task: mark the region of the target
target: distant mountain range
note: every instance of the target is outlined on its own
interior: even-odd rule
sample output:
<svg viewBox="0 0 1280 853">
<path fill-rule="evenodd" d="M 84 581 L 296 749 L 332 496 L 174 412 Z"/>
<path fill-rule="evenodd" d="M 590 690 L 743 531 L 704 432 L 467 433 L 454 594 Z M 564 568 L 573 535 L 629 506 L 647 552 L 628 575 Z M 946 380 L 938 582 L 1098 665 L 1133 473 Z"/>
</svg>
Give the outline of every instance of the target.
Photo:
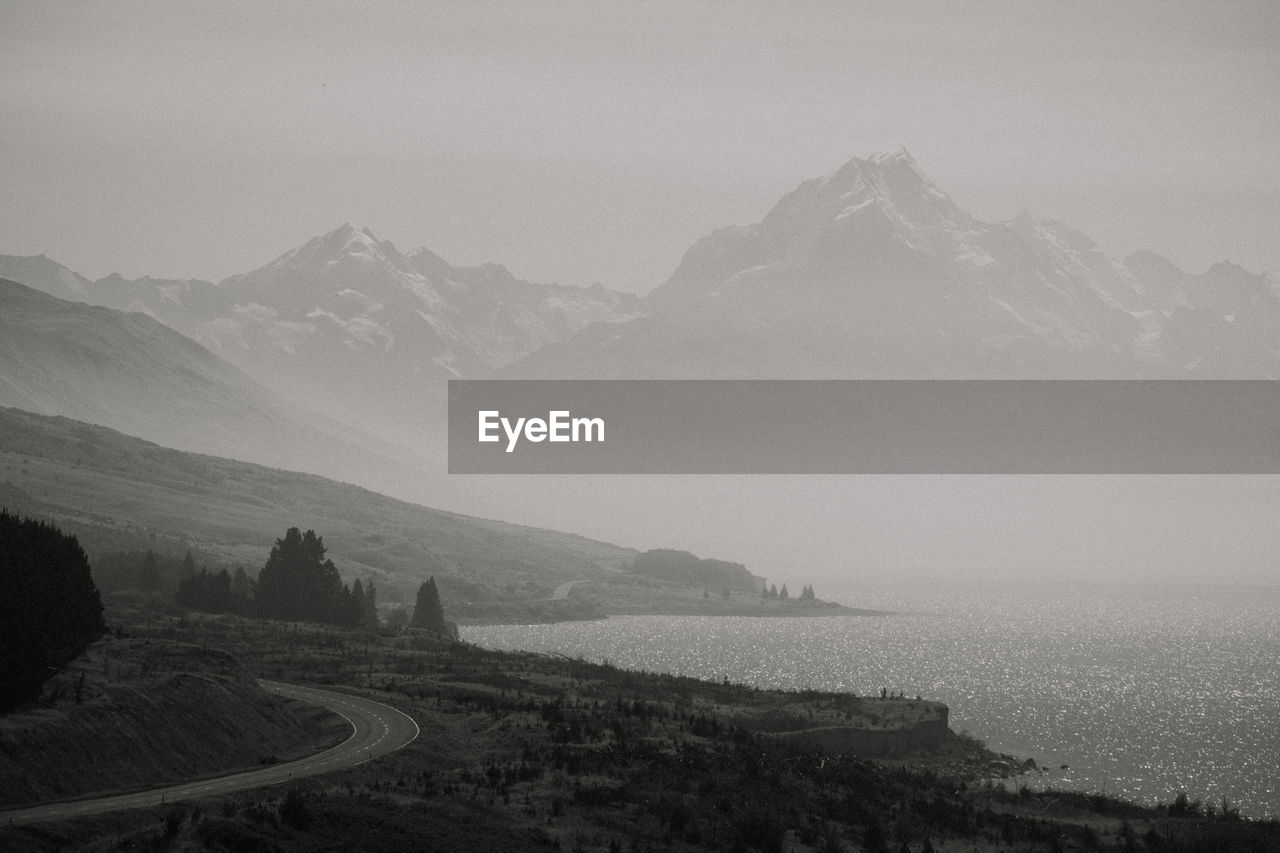
<svg viewBox="0 0 1280 853">
<path fill-rule="evenodd" d="M 689 249 L 673 276 L 645 299 L 649 315 L 626 323 L 591 327 L 509 366 L 503 373 L 518 377 L 949 378 L 1268 378 L 1280 377 L 1280 284 L 1223 262 L 1200 275 L 1187 275 L 1162 257 L 1144 251 L 1121 261 L 1107 257 L 1089 238 L 1061 223 L 1022 215 L 1005 223 L 986 223 L 969 216 L 925 176 L 904 150 L 850 162 L 824 178 L 806 181 L 779 201 L 759 223 L 716 230 Z"/>
<path fill-rule="evenodd" d="M 0 256 L 0 273 L 58 297 L 148 315 L 194 339 L 265 386 L 318 410 L 412 446 L 422 441 L 422 424 L 435 416 L 447 378 L 483 376 L 551 342 L 567 338 L 590 323 L 628 320 L 641 312 L 640 298 L 598 287 L 583 288 L 519 281 L 503 266 L 454 267 L 424 248 L 405 255 L 367 230 L 345 225 L 282 255 L 259 269 L 214 283 L 200 280 L 124 279 L 116 274 L 93 282 L 44 257 Z"/>
<path fill-rule="evenodd" d="M 718 230 L 692 245 L 669 280 L 646 297 L 516 280 L 503 266 L 454 267 L 424 248 L 408 254 L 349 224 L 297 247 L 258 269 L 220 281 L 86 278 L 47 258 L 0 256 L 0 275 L 61 298 L 116 309 L 95 311 L 6 289 L 5 340 L 0 351 L 0 403 L 93 421 L 185 449 L 206 450 L 266 461 L 256 442 L 238 450 L 235 424 L 275 424 L 253 432 L 285 436 L 284 422 L 306 422 L 331 436 L 338 421 L 425 458 L 440 456 L 444 379 L 455 377 L 620 378 L 1275 378 L 1280 376 L 1280 284 L 1224 262 L 1196 276 L 1149 252 L 1109 259 L 1091 240 L 1064 224 L 1023 215 L 1004 223 L 973 219 L 928 179 L 906 151 L 851 161 L 826 177 L 806 181 L 779 201 L 759 223 Z M 269 439 L 280 463 L 294 465 L 304 443 Z M 166 336 L 160 322 L 202 346 Z"/>
<path fill-rule="evenodd" d="M 501 266 L 454 267 L 424 248 L 406 255 L 366 230 L 344 225 L 246 273 L 222 281 L 86 278 L 45 257 L 1 256 L 0 304 L 0 405 L 26 411 L 0 413 L 1 498 L 124 543 L 155 530 L 192 530 L 201 547 L 229 559 L 250 559 L 288 524 L 308 525 L 308 508 L 338 493 L 313 524 L 332 536 L 353 573 L 369 573 L 408 597 L 426 566 L 442 567 L 456 595 L 499 609 L 548 597 L 548 586 L 587 578 L 605 584 L 635 552 L 570 537 L 410 508 L 352 487 L 235 468 L 224 461 L 182 459 L 47 416 L 73 417 L 169 447 L 330 476 L 402 497 L 509 518 L 531 506 L 552 508 L 537 523 L 588 528 L 567 518 L 582 489 L 573 480 L 447 477 L 442 463 L 445 380 L 452 377 L 625 378 L 1280 378 L 1280 283 L 1225 262 L 1191 275 L 1151 252 L 1114 260 L 1069 226 L 1024 214 L 1006 223 L 985 223 L 966 214 L 901 151 L 852 161 L 826 177 L 803 182 L 755 224 L 719 229 L 693 245 L 669 280 L 646 297 L 520 281 Z M 56 452 L 17 453 L 18 438 L 37 447 L 42 434 L 57 444 Z M 382 513 L 395 515 L 395 530 L 382 530 Z"/>
</svg>

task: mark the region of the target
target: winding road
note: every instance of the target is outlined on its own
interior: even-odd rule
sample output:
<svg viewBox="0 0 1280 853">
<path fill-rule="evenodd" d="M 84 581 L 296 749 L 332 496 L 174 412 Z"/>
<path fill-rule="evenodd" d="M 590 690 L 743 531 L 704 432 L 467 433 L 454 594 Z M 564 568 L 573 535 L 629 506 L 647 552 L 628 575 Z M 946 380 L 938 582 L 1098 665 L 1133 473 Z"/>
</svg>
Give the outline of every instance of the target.
<svg viewBox="0 0 1280 853">
<path fill-rule="evenodd" d="M 303 759 L 262 768 L 125 794 L 55 803 L 0 812 L 0 824 L 15 825 L 69 818 L 118 810 L 143 807 L 270 785 L 353 766 L 402 748 L 418 738 L 419 728 L 413 719 L 390 706 L 363 698 L 315 688 L 261 680 L 262 687 L 270 692 L 310 704 L 322 706 L 345 718 L 353 728 L 352 734 L 341 744 Z"/>
</svg>

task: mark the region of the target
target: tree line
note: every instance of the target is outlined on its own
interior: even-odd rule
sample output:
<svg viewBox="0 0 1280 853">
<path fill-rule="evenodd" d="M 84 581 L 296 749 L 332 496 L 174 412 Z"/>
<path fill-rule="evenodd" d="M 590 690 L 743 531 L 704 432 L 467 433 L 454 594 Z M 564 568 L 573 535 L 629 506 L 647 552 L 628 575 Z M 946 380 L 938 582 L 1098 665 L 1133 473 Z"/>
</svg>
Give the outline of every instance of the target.
<svg viewBox="0 0 1280 853">
<path fill-rule="evenodd" d="M 105 631 L 101 598 L 91 576 L 88 559 L 75 536 L 66 535 L 53 525 L 14 515 L 0 509 L 0 588 L 5 592 L 0 598 L 0 712 L 38 696 L 42 683 L 57 669 L 63 667 Z"/>
<path fill-rule="evenodd" d="M 378 591 L 373 580 L 344 583 L 331 559 L 327 558 L 323 538 L 310 529 L 304 532 L 294 527 L 275 543 L 256 579 L 250 576 L 241 565 L 233 571 L 198 568 L 189 549 L 183 558 L 156 554 L 153 550 L 109 553 L 96 562 L 93 573 L 108 589 L 134 589 L 169 594 L 182 605 L 208 613 L 228 613 L 293 621 L 309 621 L 351 628 L 376 629 L 382 626 L 378 611 Z M 434 576 L 421 584 L 411 620 L 401 607 L 390 612 L 387 624 L 392 628 L 412 627 L 456 637 L 456 627 L 445 618 Z"/>
<path fill-rule="evenodd" d="M 0 607 L 0 713 L 39 696 L 42 684 L 105 631 L 102 600 L 87 556 L 75 536 L 65 535 L 52 524 L 18 516 L 0 508 Z M 190 550 L 180 560 L 157 555 L 153 550 L 113 555 L 103 561 L 102 574 L 115 586 L 162 592 L 177 577 L 174 599 L 192 609 L 296 621 L 312 621 L 352 628 L 376 629 L 380 626 L 375 582 L 344 584 L 320 537 L 311 530 L 302 533 L 296 526 L 275 542 L 256 581 L 240 566 L 235 571 L 198 569 Z M 456 627 L 446 619 L 434 576 L 420 585 L 410 627 L 457 637 Z"/>
<path fill-rule="evenodd" d="M 772 600 L 789 601 L 792 597 L 785 583 L 784 583 L 780 591 L 776 585 L 772 585 L 762 588 L 761 593 L 761 597 L 762 601 Z M 816 599 L 816 596 L 812 586 L 806 584 L 798 597 L 798 601 L 812 601 Z"/>
</svg>

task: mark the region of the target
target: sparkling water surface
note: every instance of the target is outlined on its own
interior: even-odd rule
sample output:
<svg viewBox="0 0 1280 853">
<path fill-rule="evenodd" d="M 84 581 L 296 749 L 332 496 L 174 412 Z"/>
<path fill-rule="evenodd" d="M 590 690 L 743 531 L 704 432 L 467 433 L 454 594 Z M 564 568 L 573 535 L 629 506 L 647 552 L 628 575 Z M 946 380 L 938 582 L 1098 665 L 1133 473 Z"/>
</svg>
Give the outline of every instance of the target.
<svg viewBox="0 0 1280 853">
<path fill-rule="evenodd" d="M 1033 758 L 1049 771 L 1023 778 L 1028 784 L 1101 792 L 1144 802 L 1170 801 L 1179 790 L 1217 805 L 1225 796 L 1247 816 L 1280 817 L 1280 588 L 1162 590 L 1065 586 L 1056 588 L 914 589 L 878 590 L 831 597 L 851 605 L 893 611 L 882 617 L 785 618 L 644 616 L 550 625 L 463 627 L 462 638 L 485 647 L 553 652 L 627 667 L 780 688 L 811 688 L 874 694 L 882 688 L 946 702 L 951 708 L 951 728 L 981 737 L 995 750 Z"/>
</svg>

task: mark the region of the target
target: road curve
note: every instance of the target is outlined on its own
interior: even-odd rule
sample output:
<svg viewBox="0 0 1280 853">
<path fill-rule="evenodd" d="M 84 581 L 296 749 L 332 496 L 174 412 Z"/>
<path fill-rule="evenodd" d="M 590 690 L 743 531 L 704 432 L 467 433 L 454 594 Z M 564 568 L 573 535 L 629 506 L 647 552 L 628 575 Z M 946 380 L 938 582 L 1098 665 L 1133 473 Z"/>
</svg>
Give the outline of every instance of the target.
<svg viewBox="0 0 1280 853">
<path fill-rule="evenodd" d="M 149 806 L 270 785 L 353 766 L 402 748 L 417 738 L 420 729 L 412 718 L 387 705 L 359 697 L 315 688 L 261 680 L 260 685 L 270 692 L 310 704 L 322 706 L 345 718 L 354 731 L 342 744 L 302 759 L 267 767 L 120 795 L 55 803 L 0 812 L 0 824 L 15 825 L 71 818 L 98 813 Z"/>
</svg>

